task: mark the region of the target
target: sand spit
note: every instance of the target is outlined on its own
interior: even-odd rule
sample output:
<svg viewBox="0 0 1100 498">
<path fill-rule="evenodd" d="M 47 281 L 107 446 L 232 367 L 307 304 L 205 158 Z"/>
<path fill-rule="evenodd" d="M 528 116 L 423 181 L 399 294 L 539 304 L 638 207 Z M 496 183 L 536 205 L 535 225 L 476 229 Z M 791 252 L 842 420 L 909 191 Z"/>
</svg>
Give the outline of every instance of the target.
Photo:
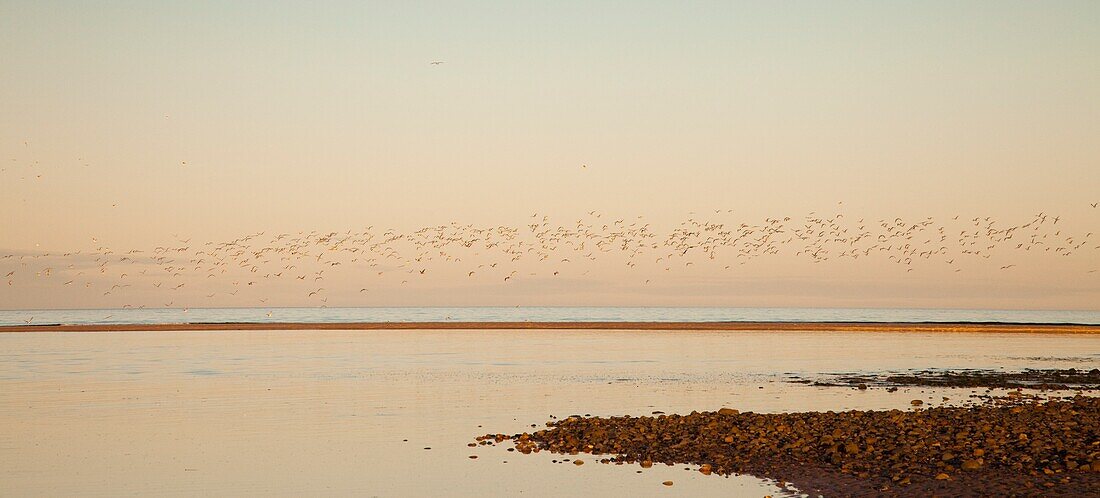
<svg viewBox="0 0 1100 498">
<path fill-rule="evenodd" d="M 1064 324 L 986 323 L 934 323 L 808 322 L 532 322 L 358 322 L 336 323 L 197 323 L 153 324 L 97 324 L 77 325 L 73 324 L 0 326 L 0 332 L 89 332 L 120 331 L 193 331 L 238 330 L 418 330 L 525 329 L 603 330 L 780 331 L 903 332 L 928 333 L 952 332 L 1082 334 L 1100 334 L 1100 325 Z"/>
<path fill-rule="evenodd" d="M 743 413 L 727 408 L 715 412 L 635 417 L 573 417 L 548 423 L 549 429 L 515 435 L 491 434 L 476 438 L 483 445 L 511 441 L 518 452 L 589 453 L 602 456 L 599 463 L 638 464 L 644 469 L 658 463 L 695 466 L 702 474 L 748 474 L 790 483 L 810 495 L 841 496 L 1100 496 L 1100 398 L 1079 396 L 1068 399 L 1043 402 L 1002 402 L 973 407 L 945 407 L 911 410 L 781 413 L 773 414 Z"/>
</svg>

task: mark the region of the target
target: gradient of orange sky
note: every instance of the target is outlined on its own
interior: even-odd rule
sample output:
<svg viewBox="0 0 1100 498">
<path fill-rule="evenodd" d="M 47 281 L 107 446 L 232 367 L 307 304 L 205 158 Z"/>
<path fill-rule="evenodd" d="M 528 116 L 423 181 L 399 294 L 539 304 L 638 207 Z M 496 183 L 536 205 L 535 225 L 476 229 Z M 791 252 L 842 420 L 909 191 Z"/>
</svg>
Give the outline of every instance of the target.
<svg viewBox="0 0 1100 498">
<path fill-rule="evenodd" d="M 0 251 L 66 251 L 99 247 L 150 248 L 181 237 L 223 241 L 256 231 L 343 230 L 373 225 L 409 228 L 441 223 L 522 224 L 534 211 L 567 220 L 594 209 L 672 226 L 693 212 L 732 208 L 745 221 L 834 210 L 841 200 L 847 213 L 870 218 L 980 216 L 1023 222 L 1039 211 L 1060 214 L 1069 230 L 1100 230 L 1100 147 L 1100 2 L 798 2 L 555 2 L 537 6 L 507 2 L 182 2 L 177 4 L 32 2 L 0 1 Z M 640 287 L 615 269 L 570 286 L 526 283 L 515 289 L 443 279 L 412 290 L 383 287 L 380 298 L 336 297 L 344 304 L 630 304 L 947 306 L 1098 309 L 1100 253 L 1092 251 L 1069 263 L 1031 258 L 1010 276 L 975 267 L 964 276 L 941 274 L 899 275 L 878 264 L 803 266 L 778 257 L 733 276 L 684 275 L 655 291 Z M 2 307 L 65 307 L 119 305 L 93 296 L 32 285 L 0 289 Z M 212 303 L 196 299 L 188 305 L 247 305 L 227 299 Z M 289 293 L 280 304 L 302 304 Z"/>
</svg>

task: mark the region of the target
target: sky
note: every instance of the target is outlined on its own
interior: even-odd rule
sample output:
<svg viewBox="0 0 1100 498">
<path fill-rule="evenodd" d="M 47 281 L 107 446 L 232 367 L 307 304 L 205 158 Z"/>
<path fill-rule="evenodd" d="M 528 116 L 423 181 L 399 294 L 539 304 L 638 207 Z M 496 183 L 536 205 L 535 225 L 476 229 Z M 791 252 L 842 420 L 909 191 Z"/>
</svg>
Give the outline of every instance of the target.
<svg viewBox="0 0 1100 498">
<path fill-rule="evenodd" d="M 0 283 L 0 308 L 54 308 L 112 306 L 260 306 L 256 298 L 228 294 L 229 276 L 199 281 L 171 300 L 129 288 L 104 296 L 122 270 L 63 278 L 75 252 L 150 250 L 162 246 L 233 240 L 251 233 L 342 232 L 372 226 L 404 231 L 453 222 L 487 227 L 524 226 L 535 212 L 567 225 L 595 210 L 611 218 L 644 220 L 664 232 L 719 209 L 725 223 L 759 225 L 767 218 L 845 215 L 847 220 L 926 219 L 955 231 L 954 221 L 990 217 L 1005 226 L 1021 225 L 1043 212 L 1062 221 L 1042 228 L 1051 238 L 1100 233 L 1100 126 L 1100 2 L 512 2 L 65 2 L 0 0 L 0 258 L 0 273 L 17 272 Z M 610 257 L 564 279 L 550 279 L 552 268 L 519 261 L 517 279 L 471 281 L 464 267 L 433 262 L 431 279 L 362 282 L 369 269 L 330 268 L 326 283 L 332 305 L 590 305 L 860 306 L 1100 309 L 1100 251 L 1088 244 L 1068 257 L 1024 253 L 1007 245 L 993 257 L 899 269 L 885 257 L 810 263 L 792 247 L 725 272 L 725 265 L 635 270 Z M 280 284 L 265 289 L 273 305 L 315 305 L 298 287 Z"/>
</svg>

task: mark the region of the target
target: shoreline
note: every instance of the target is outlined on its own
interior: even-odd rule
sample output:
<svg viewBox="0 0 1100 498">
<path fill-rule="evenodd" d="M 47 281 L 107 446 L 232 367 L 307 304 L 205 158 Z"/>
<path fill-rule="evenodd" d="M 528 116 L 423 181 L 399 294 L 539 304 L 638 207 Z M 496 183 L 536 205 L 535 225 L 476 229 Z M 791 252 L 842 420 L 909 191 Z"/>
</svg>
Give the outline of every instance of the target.
<svg viewBox="0 0 1100 498">
<path fill-rule="evenodd" d="M 1012 397 L 978 406 L 921 408 L 910 410 L 869 410 L 756 413 L 727 408 L 680 415 L 655 412 L 653 416 L 574 416 L 547 421 L 546 428 L 512 435 L 493 433 L 477 436 L 470 447 L 508 445 L 508 450 L 526 454 L 544 451 L 568 457 L 559 461 L 582 465 L 588 457 L 602 464 L 639 466 L 644 470 L 657 464 L 694 466 L 703 475 L 747 474 L 794 485 L 801 492 L 812 495 L 866 497 L 897 496 L 1088 496 L 1100 491 L 1100 463 L 1094 450 L 1096 419 L 1100 412 L 1100 398 L 1080 396 L 1040 401 Z"/>
<path fill-rule="evenodd" d="M 480 322 L 378 322 L 314 323 L 270 322 L 126 324 L 104 324 L 18 325 L 0 326 L 0 333 L 37 332 L 115 332 L 212 331 L 353 330 L 619 330 L 623 331 L 642 330 L 665 331 L 794 331 L 849 332 L 978 333 L 1079 334 L 1100 334 L 1100 325 L 1078 324 L 1052 324 L 965 322 L 594 322 Z"/>
</svg>

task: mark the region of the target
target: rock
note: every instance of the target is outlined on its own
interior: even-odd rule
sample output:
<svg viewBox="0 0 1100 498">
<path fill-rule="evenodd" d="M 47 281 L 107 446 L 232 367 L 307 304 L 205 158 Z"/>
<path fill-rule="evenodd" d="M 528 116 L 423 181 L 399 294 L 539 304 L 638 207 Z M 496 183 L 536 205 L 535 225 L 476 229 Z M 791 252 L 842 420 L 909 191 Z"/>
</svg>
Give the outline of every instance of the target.
<svg viewBox="0 0 1100 498">
<path fill-rule="evenodd" d="M 573 464 L 579 466 L 584 464 L 585 463 L 584 460 L 578 459 L 573 461 Z"/>
<path fill-rule="evenodd" d="M 669 480 L 668 481 L 664 481 L 662 484 L 666 486 L 671 486 L 675 483 L 673 481 Z"/>
<path fill-rule="evenodd" d="M 1043 489 L 1044 482 L 1055 482 L 1048 496 L 1083 496 L 1100 487 L 1100 462 L 1095 442 L 1100 435 L 1100 397 L 1084 395 L 1041 402 L 1028 398 L 997 398 L 982 406 L 932 406 L 911 410 L 768 413 L 739 413 L 735 416 L 706 412 L 637 417 L 573 418 L 558 421 L 522 440 L 517 435 L 510 439 L 518 451 L 535 452 L 543 449 L 561 455 L 593 454 L 617 464 L 638 463 L 645 469 L 659 462 L 717 475 L 749 474 L 774 479 L 794 480 L 799 489 L 819 489 L 821 495 L 878 496 L 887 485 L 893 492 L 915 496 L 944 496 L 969 495 L 979 483 L 993 495 L 1036 495 L 1025 490 Z"/>
<path fill-rule="evenodd" d="M 469 455 L 468 459 L 476 459 L 479 457 L 476 455 Z"/>
<path fill-rule="evenodd" d="M 722 408 L 718 410 L 718 414 L 721 415 L 735 415 L 739 414 L 739 411 L 735 409 L 727 408 Z"/>
<path fill-rule="evenodd" d="M 923 401 L 918 399 L 915 399 L 910 402 L 912 406 L 918 406 L 923 405 Z"/>
</svg>

